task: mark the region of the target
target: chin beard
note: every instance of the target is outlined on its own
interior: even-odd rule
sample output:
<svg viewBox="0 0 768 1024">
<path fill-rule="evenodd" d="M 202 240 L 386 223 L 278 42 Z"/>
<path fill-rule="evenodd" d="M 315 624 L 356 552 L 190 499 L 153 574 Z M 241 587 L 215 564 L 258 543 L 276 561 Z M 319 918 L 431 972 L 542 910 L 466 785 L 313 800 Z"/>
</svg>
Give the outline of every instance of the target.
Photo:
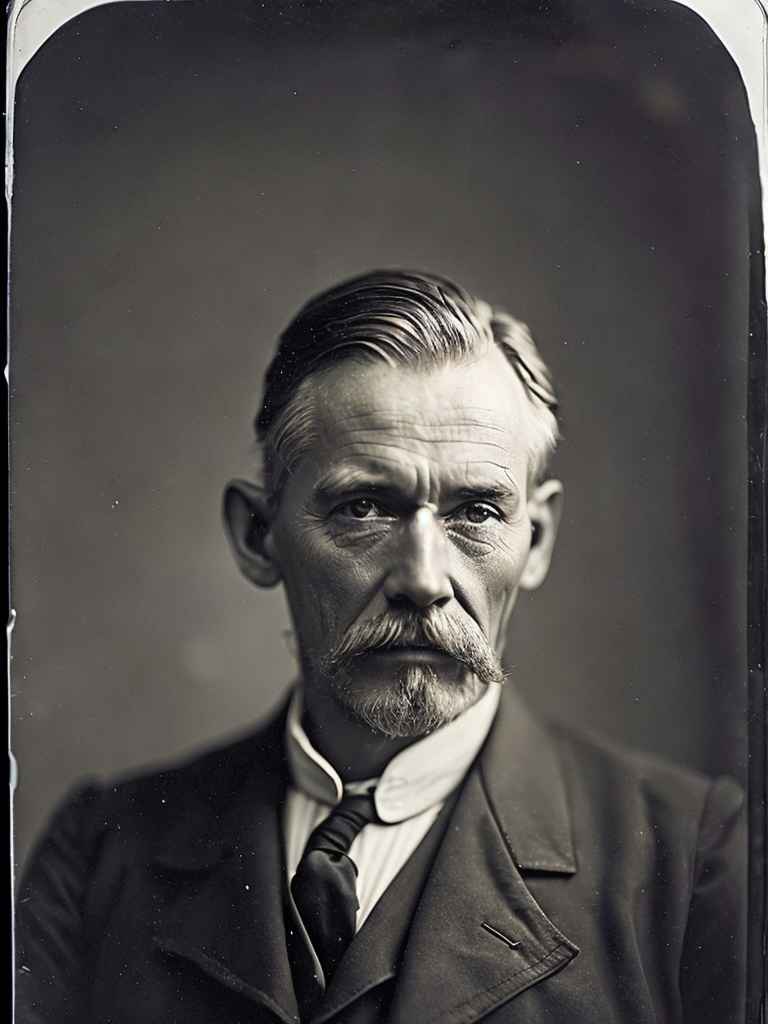
<svg viewBox="0 0 768 1024">
<path fill-rule="evenodd" d="M 388 738 L 411 738 L 426 735 L 448 724 L 479 700 L 487 686 L 471 673 L 464 682 L 444 684 L 433 667 L 426 665 L 409 665 L 398 668 L 396 681 L 385 688 L 357 689 L 351 686 L 333 689 L 334 700 L 353 720 Z"/>
</svg>

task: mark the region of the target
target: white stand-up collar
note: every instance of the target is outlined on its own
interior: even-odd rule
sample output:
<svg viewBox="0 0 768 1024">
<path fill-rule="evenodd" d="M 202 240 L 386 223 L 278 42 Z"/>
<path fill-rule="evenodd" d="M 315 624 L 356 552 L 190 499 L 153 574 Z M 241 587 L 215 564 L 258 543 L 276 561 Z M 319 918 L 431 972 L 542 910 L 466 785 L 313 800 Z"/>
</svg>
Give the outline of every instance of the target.
<svg viewBox="0 0 768 1024">
<path fill-rule="evenodd" d="M 376 809 L 382 821 L 391 824 L 405 820 L 445 800 L 462 780 L 486 739 L 497 710 L 501 694 L 501 686 L 492 683 L 478 702 L 448 725 L 418 740 L 395 755 L 387 765 L 379 779 L 360 780 L 346 786 L 347 792 L 374 784 Z M 324 804 L 334 806 L 341 800 L 345 787 L 335 768 L 313 747 L 301 723 L 303 703 L 302 687 L 298 685 L 294 691 L 289 708 L 286 729 L 286 753 L 293 784 L 308 796 Z"/>
</svg>

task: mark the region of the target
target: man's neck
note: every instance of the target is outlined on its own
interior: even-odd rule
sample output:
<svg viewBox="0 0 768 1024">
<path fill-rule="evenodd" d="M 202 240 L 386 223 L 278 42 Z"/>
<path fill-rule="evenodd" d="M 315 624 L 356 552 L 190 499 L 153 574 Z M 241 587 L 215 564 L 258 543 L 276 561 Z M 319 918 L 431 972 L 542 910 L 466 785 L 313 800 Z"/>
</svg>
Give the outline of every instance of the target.
<svg viewBox="0 0 768 1024">
<path fill-rule="evenodd" d="M 366 726 L 353 722 L 331 699 L 306 690 L 302 723 L 309 739 L 317 750 L 337 771 L 343 782 L 378 777 L 394 755 L 421 738 L 417 736 L 390 738 L 377 733 Z"/>
</svg>

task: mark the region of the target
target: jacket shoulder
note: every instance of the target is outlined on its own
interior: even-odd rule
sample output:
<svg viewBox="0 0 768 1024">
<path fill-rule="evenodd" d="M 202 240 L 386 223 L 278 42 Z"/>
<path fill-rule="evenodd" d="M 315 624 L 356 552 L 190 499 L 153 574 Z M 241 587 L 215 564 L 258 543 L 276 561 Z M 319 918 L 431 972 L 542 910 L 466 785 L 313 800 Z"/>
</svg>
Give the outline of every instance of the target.
<svg viewBox="0 0 768 1024">
<path fill-rule="evenodd" d="M 688 833 L 696 836 L 697 846 L 706 848 L 744 815 L 745 795 L 737 780 L 725 775 L 713 778 L 661 756 L 634 749 L 590 732 L 575 730 L 560 723 L 549 722 L 548 727 L 558 753 L 566 783 L 576 806 L 584 808 L 589 804 L 597 814 L 601 808 L 619 819 L 626 815 L 647 820 L 655 828 L 671 834 Z"/>
<path fill-rule="evenodd" d="M 225 745 L 203 751 L 183 760 L 115 779 L 110 783 L 87 781 L 78 786 L 62 803 L 34 851 L 38 856 L 53 844 L 72 844 L 87 856 L 96 857 L 106 842 L 119 845 L 126 860 L 143 859 L 149 851 L 192 832 L 196 828 L 199 835 L 211 829 L 234 799 L 245 792 L 257 792 L 277 801 L 284 790 L 286 771 L 283 749 L 284 710 L 262 727 Z"/>
</svg>

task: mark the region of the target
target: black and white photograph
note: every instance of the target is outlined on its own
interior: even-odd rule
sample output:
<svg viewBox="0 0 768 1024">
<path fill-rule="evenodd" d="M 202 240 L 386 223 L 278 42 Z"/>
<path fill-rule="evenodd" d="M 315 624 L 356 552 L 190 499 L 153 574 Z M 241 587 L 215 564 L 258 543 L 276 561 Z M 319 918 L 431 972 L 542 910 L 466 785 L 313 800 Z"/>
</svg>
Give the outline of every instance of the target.
<svg viewBox="0 0 768 1024">
<path fill-rule="evenodd" d="M 758 1024 L 765 1009 L 765 529 L 766 317 L 761 169 L 766 139 L 762 63 L 745 76 L 739 39 L 752 57 L 765 47 L 765 13 L 757 0 L 739 0 L 719 23 L 674 0 L 129 0 L 48 4 L 11 5 L 7 188 L 9 199 L 10 698 L 16 1024 Z"/>
</svg>

